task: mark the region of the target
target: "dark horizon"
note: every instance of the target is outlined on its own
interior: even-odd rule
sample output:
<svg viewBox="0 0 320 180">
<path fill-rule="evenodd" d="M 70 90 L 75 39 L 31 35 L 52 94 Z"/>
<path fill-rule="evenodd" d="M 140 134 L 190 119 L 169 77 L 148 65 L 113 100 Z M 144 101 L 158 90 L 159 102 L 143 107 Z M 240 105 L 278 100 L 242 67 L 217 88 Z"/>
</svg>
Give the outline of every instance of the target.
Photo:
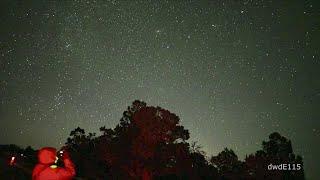
<svg viewBox="0 0 320 180">
<path fill-rule="evenodd" d="M 184 127 L 190 130 L 191 141 L 197 141 L 210 156 L 220 152 L 226 147 L 233 149 L 240 158 L 259 149 L 270 133 L 277 132 L 291 140 L 295 154 L 302 154 L 307 179 L 315 179 L 320 176 L 318 151 L 320 135 L 320 60 L 319 1 L 313 0 L 305 2 L 294 0 L 290 2 L 268 1 L 189 1 L 174 2 L 164 1 L 136 1 L 124 2 L 115 0 L 86 2 L 82 1 L 54 2 L 23 2 L 12 0 L 0 1 L 0 128 L 0 144 L 17 144 L 25 147 L 29 145 L 35 148 L 46 146 L 60 147 L 65 143 L 70 131 L 79 126 L 89 132 L 99 132 L 99 127 L 105 126 L 113 129 L 118 123 L 123 113 L 133 100 L 140 99 L 151 105 L 167 109 L 179 116 Z"/>
</svg>

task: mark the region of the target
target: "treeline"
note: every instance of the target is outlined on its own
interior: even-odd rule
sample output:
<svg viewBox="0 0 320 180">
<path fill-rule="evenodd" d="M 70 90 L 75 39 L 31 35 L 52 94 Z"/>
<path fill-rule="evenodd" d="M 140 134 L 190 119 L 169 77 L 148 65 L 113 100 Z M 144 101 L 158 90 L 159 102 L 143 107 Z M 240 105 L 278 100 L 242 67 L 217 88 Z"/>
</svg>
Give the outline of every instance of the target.
<svg viewBox="0 0 320 180">
<path fill-rule="evenodd" d="M 226 148 L 216 156 L 208 157 L 206 155 L 196 143 L 188 143 L 189 135 L 189 131 L 179 124 L 180 120 L 178 116 L 170 112 L 159 107 L 148 106 L 145 102 L 135 100 L 124 112 L 119 124 L 114 129 L 103 127 L 100 128 L 101 135 L 98 136 L 94 133 L 86 133 L 85 130 L 79 127 L 71 131 L 64 148 L 69 151 L 77 169 L 77 177 L 87 179 L 131 179 L 136 180 L 141 179 L 145 180 L 158 179 L 193 179 L 197 180 L 206 179 L 260 179 L 304 179 L 303 162 L 301 156 L 295 155 L 292 149 L 291 141 L 277 133 L 270 134 L 269 139 L 262 142 L 262 149 L 248 156 L 241 162 L 233 150 Z"/>
</svg>

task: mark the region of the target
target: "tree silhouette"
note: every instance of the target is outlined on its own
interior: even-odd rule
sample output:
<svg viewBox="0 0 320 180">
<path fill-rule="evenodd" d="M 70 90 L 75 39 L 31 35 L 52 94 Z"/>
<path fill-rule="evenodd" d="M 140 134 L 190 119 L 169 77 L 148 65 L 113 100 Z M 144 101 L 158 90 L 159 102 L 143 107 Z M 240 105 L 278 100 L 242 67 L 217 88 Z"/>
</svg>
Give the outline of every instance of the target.
<svg viewBox="0 0 320 180">
<path fill-rule="evenodd" d="M 293 152 L 292 148 L 291 141 L 284 137 L 279 134 L 276 132 L 269 135 L 269 141 L 262 141 L 262 150 L 257 151 L 254 155 L 252 154 L 245 158 L 245 163 L 247 168 L 248 176 L 253 177 L 260 179 L 304 179 L 304 175 L 302 157 L 300 156 L 296 156 Z M 286 169 L 288 169 L 290 163 L 290 169 L 292 170 L 268 170 L 268 165 L 279 165 L 281 164 L 286 164 Z M 297 164 L 301 164 L 301 169 L 298 171 Z"/>
<path fill-rule="evenodd" d="M 127 107 L 127 110 L 123 112 L 123 116 L 120 120 L 120 122 L 116 127 L 114 131 L 118 136 L 122 133 L 127 130 L 128 127 L 132 120 L 134 113 L 140 110 L 141 108 L 146 107 L 146 103 L 142 101 L 136 100 L 132 103 L 132 105 Z"/>
<path fill-rule="evenodd" d="M 217 179 L 218 177 L 218 172 L 217 168 L 216 168 L 206 160 L 204 153 L 201 149 L 197 149 L 200 147 L 198 146 L 196 146 L 196 151 L 192 150 L 190 155 L 192 160 L 192 163 L 193 177 L 195 177 L 198 179 Z"/>
<path fill-rule="evenodd" d="M 178 156 L 177 153 L 183 154 L 182 152 L 188 153 L 188 144 L 184 142 L 189 138 L 189 132 L 179 125 L 179 117 L 172 113 L 159 107 L 146 106 L 146 103 L 139 101 L 134 101 L 123 114 L 119 124 L 114 130 L 101 127 L 100 130 L 104 133 L 100 139 L 104 143 L 99 143 L 101 155 L 109 165 L 113 175 L 119 173 L 123 175 L 124 174 L 131 179 L 149 179 L 153 176 L 167 171 L 168 166 L 164 164 L 177 163 Z M 161 154 L 158 153 L 160 149 L 164 152 L 170 153 L 170 155 L 166 153 Z M 184 147 L 185 151 L 179 151 L 178 147 Z M 164 166 L 160 167 L 157 163 L 162 162 Z M 104 148 L 107 143 L 108 145 L 108 149 Z"/>
<path fill-rule="evenodd" d="M 262 150 L 258 150 L 253 154 L 246 156 L 245 161 L 240 161 L 233 150 L 226 148 L 208 161 L 205 153 L 200 146 L 195 142 L 188 144 L 189 132 L 180 123 L 179 117 L 169 111 L 159 107 L 148 106 L 145 102 L 136 100 L 123 112 L 123 116 L 120 120 L 119 124 L 113 129 L 104 126 L 100 128 L 101 135 L 97 137 L 95 133 L 86 133 L 84 129 L 78 127 L 71 131 L 63 149 L 69 151 L 72 159 L 76 165 L 77 173 L 77 177 L 88 179 L 118 179 L 149 180 L 173 179 L 212 180 L 218 179 L 231 180 L 246 179 L 244 180 L 268 179 L 272 179 L 280 180 L 285 179 L 304 180 L 304 174 L 302 157 L 294 154 L 290 140 L 282 136 L 277 132 L 270 134 L 268 141 L 262 141 Z M 31 169 L 37 161 L 37 151 L 29 147 L 23 149 L 15 145 L 8 145 L 4 146 L 0 145 L 0 179 L 29 179 L 28 168 Z M 269 164 L 276 165 L 283 164 L 290 165 L 291 170 L 269 170 Z M 13 156 L 17 157 L 17 166 L 9 166 L 7 160 Z M 298 163 L 302 169 L 297 168 Z"/>
<path fill-rule="evenodd" d="M 87 138 L 85 134 L 85 130 L 79 127 L 77 127 L 77 128 L 71 131 L 70 133 L 70 137 L 67 138 L 66 146 L 67 145 L 74 147 L 80 146 L 81 144 L 87 142 Z"/>
<path fill-rule="evenodd" d="M 90 133 L 86 134 L 84 129 L 77 127 L 77 128 L 71 131 L 70 135 L 71 136 L 67 138 L 66 146 L 63 148 L 66 149 L 70 152 L 72 158 L 76 165 L 77 171 L 76 171 L 78 176 L 90 177 L 93 178 L 103 174 L 106 169 L 104 167 L 106 166 L 101 166 L 102 161 L 99 158 L 96 149 L 95 145 L 96 141 L 96 134 L 94 133 Z"/>
<path fill-rule="evenodd" d="M 243 163 L 239 160 L 237 156 L 232 149 L 225 148 L 225 149 L 216 156 L 213 156 L 210 161 L 218 170 L 219 174 L 225 179 L 243 179 L 244 177 L 244 168 Z"/>
<path fill-rule="evenodd" d="M 212 156 L 209 162 L 206 158 L 205 153 L 196 142 L 190 144 L 186 141 L 189 139 L 189 131 L 179 124 L 180 120 L 178 116 L 165 109 L 158 107 L 148 106 L 145 102 L 136 100 L 123 112 L 123 116 L 120 120 L 119 124 L 113 129 L 104 126 L 100 128 L 101 135 L 97 137 L 95 133 L 86 134 L 84 129 L 78 127 L 70 132 L 70 136 L 67 140 L 65 148 L 69 149 L 77 167 L 77 176 L 95 179 L 131 179 L 135 180 L 168 179 L 193 179 L 197 180 L 212 179 L 298 179 L 304 179 L 303 169 L 295 172 L 269 171 L 267 166 L 271 163 L 298 163 L 302 164 L 302 157 L 294 155 L 290 141 L 278 133 L 272 133 L 269 137 L 269 141 L 262 141 L 262 149 L 253 154 L 247 156 L 244 162 L 240 161 L 233 150 L 226 148 L 216 156 Z"/>
</svg>

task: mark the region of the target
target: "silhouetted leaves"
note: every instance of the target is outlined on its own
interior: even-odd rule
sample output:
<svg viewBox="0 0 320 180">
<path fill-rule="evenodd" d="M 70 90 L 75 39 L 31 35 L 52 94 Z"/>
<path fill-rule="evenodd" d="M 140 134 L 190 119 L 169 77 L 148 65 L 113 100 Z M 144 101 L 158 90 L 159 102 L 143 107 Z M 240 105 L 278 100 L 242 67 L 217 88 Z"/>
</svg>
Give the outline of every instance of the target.
<svg viewBox="0 0 320 180">
<path fill-rule="evenodd" d="M 244 167 L 243 162 L 240 161 L 237 156 L 232 149 L 225 148 L 225 149 L 216 156 L 213 156 L 210 161 L 218 170 L 220 175 L 226 179 L 243 178 L 244 176 Z"/>
<path fill-rule="evenodd" d="M 88 179 L 131 179 L 135 180 L 166 179 L 196 179 L 194 180 L 217 179 L 235 180 L 242 179 L 304 179 L 303 162 L 301 156 L 295 155 L 292 148 L 291 141 L 277 133 L 270 134 L 269 141 L 262 141 L 262 150 L 259 150 L 253 154 L 246 156 L 245 161 L 240 161 L 233 150 L 226 148 L 216 156 L 212 156 L 208 161 L 205 153 L 200 146 L 195 142 L 189 144 L 187 141 L 190 137 L 189 131 L 179 124 L 180 120 L 178 116 L 165 109 L 158 107 L 148 106 L 145 102 L 136 100 L 123 112 L 123 116 L 120 120 L 119 124 L 113 129 L 104 126 L 100 128 L 101 135 L 97 137 L 95 133 L 86 133 L 85 130 L 79 127 L 71 131 L 64 148 L 68 150 L 77 168 L 77 176 Z M 19 161 L 22 166 L 28 167 L 36 163 L 36 151 L 29 147 L 23 149 L 14 145 L 9 145 L 5 146 L 0 146 L 1 157 L 8 158 L 13 155 L 19 155 Z M 6 175 L 0 174 L 6 179 L 29 176 L 21 168 L 11 167 L 3 163 L 1 167 L 4 171 Z M 267 170 L 270 164 L 276 165 L 279 164 L 300 164 L 302 169 L 289 171 L 279 170 Z"/>
<path fill-rule="evenodd" d="M 301 156 L 296 156 L 293 152 L 292 148 L 291 141 L 284 137 L 279 134 L 276 132 L 269 135 L 269 141 L 262 141 L 262 150 L 257 151 L 257 152 L 246 157 L 245 161 L 249 177 L 260 179 L 304 179 L 303 163 Z M 268 166 L 280 165 L 285 164 L 287 170 L 268 170 Z M 300 171 L 297 167 L 299 163 L 302 166 Z"/>
</svg>

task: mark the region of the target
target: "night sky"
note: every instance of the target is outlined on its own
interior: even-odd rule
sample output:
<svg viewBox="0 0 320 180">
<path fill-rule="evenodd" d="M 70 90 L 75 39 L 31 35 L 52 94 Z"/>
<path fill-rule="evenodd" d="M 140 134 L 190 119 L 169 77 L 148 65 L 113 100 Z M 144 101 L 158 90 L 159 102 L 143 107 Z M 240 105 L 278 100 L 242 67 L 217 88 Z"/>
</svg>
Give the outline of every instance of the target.
<svg viewBox="0 0 320 180">
<path fill-rule="evenodd" d="M 163 107 L 178 115 L 181 119 L 181 124 L 191 131 L 191 141 L 198 141 L 209 155 L 215 155 L 226 147 L 233 148 L 242 160 L 246 154 L 252 153 L 261 148 L 261 142 L 267 139 L 269 134 L 276 131 L 292 140 L 293 147 L 296 154 L 301 154 L 304 159 L 307 178 L 315 179 L 320 177 L 320 108 L 320 4 L 318 0 L 267 1 L 257 0 L 238 1 L 234 0 L 190 1 L 67 1 L 62 3 L 53 1 L 35 1 L 31 2 L 2 0 L 0 4 L 0 126 L 0 144 L 14 143 L 24 147 L 30 145 L 36 148 L 47 146 L 62 147 L 71 130 L 79 126 L 90 132 L 98 132 L 100 126 L 113 128 L 118 123 L 123 111 L 136 99 L 144 100 L 148 105 Z"/>
</svg>

